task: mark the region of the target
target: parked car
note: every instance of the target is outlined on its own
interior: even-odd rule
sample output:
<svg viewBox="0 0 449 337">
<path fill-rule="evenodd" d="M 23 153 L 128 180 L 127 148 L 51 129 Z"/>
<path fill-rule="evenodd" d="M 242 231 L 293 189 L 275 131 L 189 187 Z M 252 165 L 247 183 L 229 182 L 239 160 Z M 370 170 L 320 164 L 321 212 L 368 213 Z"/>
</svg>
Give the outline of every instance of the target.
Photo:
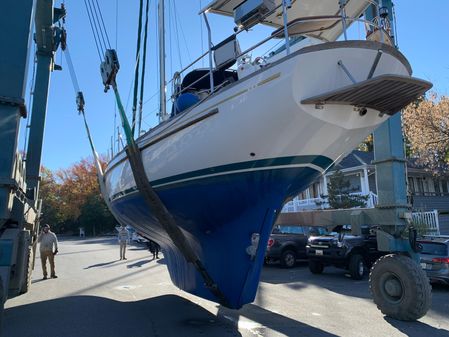
<svg viewBox="0 0 449 337">
<path fill-rule="evenodd" d="M 295 265 L 297 260 L 306 258 L 306 246 L 309 235 L 317 235 L 327 233 L 326 229 L 322 227 L 313 227 L 294 225 L 275 225 L 269 239 L 265 256 L 266 263 L 270 263 L 279 261 L 283 267 L 291 268 Z"/>
<path fill-rule="evenodd" d="M 449 285 L 449 236 L 440 236 L 438 237 L 427 237 L 418 241 L 422 249 L 420 253 L 420 262 L 421 266 L 425 271 L 431 282 L 435 282 L 447 284 Z"/>
<path fill-rule="evenodd" d="M 326 266 L 333 266 L 348 270 L 352 278 L 358 280 L 363 278 L 365 271 L 369 269 L 375 261 L 386 253 L 377 251 L 377 242 L 375 233 L 370 231 L 370 227 L 362 226 L 362 233 L 360 236 L 351 234 L 351 228 L 349 224 L 343 226 L 338 226 L 329 234 L 318 236 L 311 236 L 306 247 L 309 261 L 309 268 L 312 273 L 317 274 L 321 274 Z"/>
</svg>

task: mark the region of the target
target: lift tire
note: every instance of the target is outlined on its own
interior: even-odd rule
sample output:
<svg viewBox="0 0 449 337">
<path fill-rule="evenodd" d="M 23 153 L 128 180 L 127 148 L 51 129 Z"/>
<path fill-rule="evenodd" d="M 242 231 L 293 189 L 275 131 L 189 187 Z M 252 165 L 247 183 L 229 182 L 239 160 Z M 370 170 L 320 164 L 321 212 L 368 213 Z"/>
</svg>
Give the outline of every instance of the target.
<svg viewBox="0 0 449 337">
<path fill-rule="evenodd" d="M 320 262 L 312 260 L 309 260 L 308 266 L 309 264 L 309 270 L 314 274 L 320 274 L 323 272 L 324 268 L 324 264 Z"/>
<path fill-rule="evenodd" d="M 355 280 L 359 280 L 363 279 L 364 274 L 365 270 L 365 265 L 363 256 L 359 254 L 354 254 L 350 256 L 349 267 L 349 272 L 351 276 L 351 278 Z"/>
<path fill-rule="evenodd" d="M 404 321 L 414 321 L 424 316 L 430 307 L 431 303 L 431 285 L 425 273 L 410 257 L 396 254 L 390 254 L 382 257 L 376 261 L 371 270 L 369 278 L 370 287 L 374 301 L 381 312 L 386 315 L 392 318 Z"/>
<path fill-rule="evenodd" d="M 31 245 L 30 247 L 28 247 L 27 261 L 27 265 L 26 278 L 21 287 L 20 292 L 22 294 L 27 293 L 31 286 L 31 280 L 34 262 L 34 258 L 33 249 Z"/>
<path fill-rule="evenodd" d="M 294 251 L 290 250 L 287 250 L 282 253 L 280 263 L 281 261 L 281 265 L 286 268 L 292 268 L 295 266 L 296 262 L 296 255 Z"/>
</svg>

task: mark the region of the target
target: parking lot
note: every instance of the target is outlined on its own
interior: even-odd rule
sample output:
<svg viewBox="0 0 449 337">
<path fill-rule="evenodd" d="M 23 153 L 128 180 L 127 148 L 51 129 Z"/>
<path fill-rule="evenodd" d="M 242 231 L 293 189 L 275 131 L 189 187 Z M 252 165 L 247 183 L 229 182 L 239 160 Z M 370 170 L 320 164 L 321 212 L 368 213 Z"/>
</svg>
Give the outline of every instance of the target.
<svg viewBox="0 0 449 337">
<path fill-rule="evenodd" d="M 263 271 L 256 301 L 237 311 L 228 309 L 180 291 L 171 284 L 163 259 L 153 260 L 150 253 L 142 246 L 134 245 L 129 248 L 126 261 L 118 261 L 119 249 L 114 238 L 85 239 L 62 239 L 56 261 L 58 279 L 43 280 L 39 260 L 36 264 L 31 292 L 6 302 L 2 336 L 11 337 L 131 336 L 218 336 L 401 336 L 449 336 L 449 286 L 435 286 L 433 290 L 433 304 L 427 315 L 418 322 L 402 322 L 385 318 L 372 302 L 369 291 L 367 277 L 360 281 L 349 279 L 343 270 L 329 268 L 321 275 L 312 275 L 304 262 L 291 269 L 282 269 L 275 265 L 266 266 Z"/>
</svg>

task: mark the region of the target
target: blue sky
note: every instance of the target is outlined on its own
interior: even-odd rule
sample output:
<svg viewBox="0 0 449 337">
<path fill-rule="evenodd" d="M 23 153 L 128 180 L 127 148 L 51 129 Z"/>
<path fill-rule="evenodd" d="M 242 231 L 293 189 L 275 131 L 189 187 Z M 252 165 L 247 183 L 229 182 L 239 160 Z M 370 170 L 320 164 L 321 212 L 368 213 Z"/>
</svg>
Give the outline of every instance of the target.
<svg viewBox="0 0 449 337">
<path fill-rule="evenodd" d="M 441 95 L 449 95 L 449 27 L 447 16 L 449 12 L 449 1 L 445 0 L 396 0 L 399 49 L 409 60 L 414 71 L 413 75 L 431 81 L 434 85 L 434 90 Z M 91 127 L 97 150 L 101 153 L 106 153 L 111 146 L 111 137 L 114 127 L 114 100 L 112 92 L 104 94 L 99 69 L 100 60 L 97 53 L 83 1 L 77 0 L 64 0 L 68 13 L 66 28 L 68 32 L 68 43 L 80 86 L 84 93 L 86 101 L 86 114 Z M 51 169 L 65 168 L 85 157 L 90 156 L 90 151 L 82 120 L 76 111 L 75 96 L 65 58 L 59 51 L 55 62 L 63 65 L 63 71 L 52 72 L 43 153 L 43 165 Z M 205 6 L 210 0 L 166 0 L 167 14 L 166 22 L 167 32 L 167 79 L 171 78 L 172 73 L 178 69 L 180 65 L 184 66 L 199 55 L 206 45 L 207 36 L 204 25 L 197 14 L 201 6 Z M 132 96 L 129 95 L 134 75 L 138 6 L 138 0 L 98 0 L 102 10 L 111 45 L 117 48 L 121 68 L 118 77 L 118 83 L 123 102 L 128 107 L 127 112 L 131 111 Z M 157 85 L 158 81 L 155 19 L 156 15 L 155 0 L 151 0 L 150 27 L 146 79 L 144 114 L 145 118 L 143 129 L 156 125 L 156 113 L 158 106 Z M 232 33 L 233 24 L 232 19 L 214 16 L 209 16 L 213 32 L 212 41 L 217 43 Z M 267 35 L 268 29 L 260 27 L 249 34 L 242 34 L 239 39 L 243 49 Z M 358 34 L 363 27 L 353 27 L 353 34 Z M 22 144 L 24 137 L 24 128 L 22 128 L 20 138 Z M 178 23 L 176 30 L 175 17 Z"/>
</svg>

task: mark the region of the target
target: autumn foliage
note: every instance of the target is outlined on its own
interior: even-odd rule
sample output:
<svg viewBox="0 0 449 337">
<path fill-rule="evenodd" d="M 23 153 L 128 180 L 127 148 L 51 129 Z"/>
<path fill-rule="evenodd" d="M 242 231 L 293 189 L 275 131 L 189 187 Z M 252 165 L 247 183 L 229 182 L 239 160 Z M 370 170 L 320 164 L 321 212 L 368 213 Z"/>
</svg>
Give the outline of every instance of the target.
<svg viewBox="0 0 449 337">
<path fill-rule="evenodd" d="M 116 223 L 106 206 L 100 193 L 94 161 L 90 159 L 83 159 L 79 162 L 66 169 L 63 169 L 53 172 L 45 168 L 41 170 L 42 182 L 41 180 L 40 194 L 43 201 L 43 211 L 42 222 L 49 224 L 59 232 L 77 232 L 79 227 L 84 227 L 88 233 L 95 235 L 103 232 L 107 232 L 113 229 Z"/>
<path fill-rule="evenodd" d="M 416 158 L 418 164 L 420 164 L 437 174 L 448 173 L 449 165 L 449 97 L 444 96 L 440 97 L 434 93 L 428 98 L 424 98 L 406 107 L 403 112 L 403 127 L 406 139 L 411 152 L 412 157 Z"/>
</svg>

